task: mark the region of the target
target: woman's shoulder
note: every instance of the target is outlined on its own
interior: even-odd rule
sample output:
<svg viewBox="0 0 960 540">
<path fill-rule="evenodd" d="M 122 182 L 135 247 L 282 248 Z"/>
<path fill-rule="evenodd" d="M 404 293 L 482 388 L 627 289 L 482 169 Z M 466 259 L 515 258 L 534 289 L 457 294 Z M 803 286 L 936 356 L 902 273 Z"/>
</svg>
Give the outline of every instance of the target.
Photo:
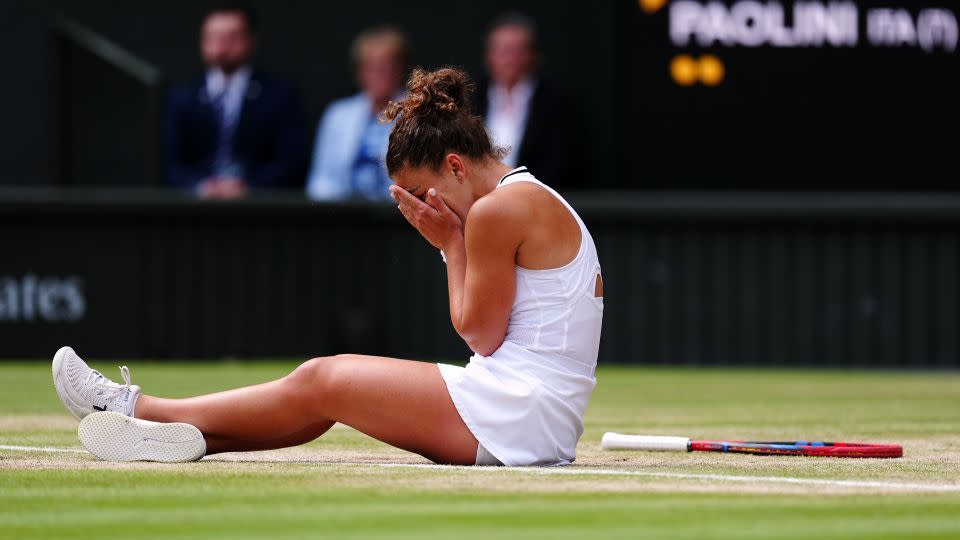
<svg viewBox="0 0 960 540">
<path fill-rule="evenodd" d="M 467 217 L 467 225 L 480 226 L 484 227 L 493 225 L 500 228 L 515 225 L 522 221 L 529 210 L 529 197 L 517 197 L 519 190 L 515 189 L 512 184 L 494 190 L 476 201 L 470 208 Z"/>
<path fill-rule="evenodd" d="M 531 182 L 515 182 L 496 189 L 476 201 L 468 212 L 467 223 L 473 223 L 482 227 L 494 226 L 501 230 L 507 227 L 515 227 L 522 226 L 532 219 L 536 219 L 539 208 L 548 203 L 551 196 L 547 191 Z"/>
</svg>

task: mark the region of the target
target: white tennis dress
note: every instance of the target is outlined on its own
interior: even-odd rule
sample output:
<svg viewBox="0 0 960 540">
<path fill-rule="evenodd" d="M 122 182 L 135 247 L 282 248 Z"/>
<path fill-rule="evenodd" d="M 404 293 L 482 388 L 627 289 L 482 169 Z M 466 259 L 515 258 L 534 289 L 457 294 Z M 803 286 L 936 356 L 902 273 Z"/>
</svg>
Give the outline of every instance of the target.
<svg viewBox="0 0 960 540">
<path fill-rule="evenodd" d="M 556 197 L 568 208 L 580 227 L 581 241 L 576 257 L 566 265 L 555 269 L 531 270 L 516 266 L 516 291 L 504 343 L 490 356 L 473 355 L 465 368 L 444 364 L 438 365 L 453 401 L 462 418 L 481 445 L 480 455 L 484 450 L 507 466 L 570 464 L 575 458 L 576 444 L 583 431 L 583 417 L 588 400 L 596 384 L 594 376 L 597 361 L 603 309 L 603 299 L 593 296 L 600 267 L 593 240 L 582 220 L 568 203 L 552 189 L 538 181 L 525 167 L 519 167 L 503 177 L 497 188 L 516 182 L 533 182 Z"/>
</svg>

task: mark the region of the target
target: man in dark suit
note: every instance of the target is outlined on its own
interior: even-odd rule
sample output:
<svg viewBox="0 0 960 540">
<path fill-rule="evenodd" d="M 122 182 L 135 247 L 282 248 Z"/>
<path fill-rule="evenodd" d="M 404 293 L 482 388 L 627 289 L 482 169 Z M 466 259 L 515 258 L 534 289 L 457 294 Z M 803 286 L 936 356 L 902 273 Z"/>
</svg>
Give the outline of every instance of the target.
<svg viewBox="0 0 960 540">
<path fill-rule="evenodd" d="M 526 165 L 538 179 L 555 188 L 563 190 L 587 188 L 590 180 L 584 177 L 583 157 L 586 153 L 583 142 L 580 111 L 573 101 L 557 87 L 537 74 L 540 57 L 537 28 L 533 20 L 520 14 L 505 14 L 492 25 L 487 37 L 486 62 L 489 78 L 479 85 L 475 107 L 477 113 L 484 117 L 487 128 L 496 144 L 511 149 L 503 161 L 512 166 Z"/>
<path fill-rule="evenodd" d="M 189 189 L 204 198 L 234 198 L 246 195 L 249 190 L 302 187 L 305 173 L 307 146 L 305 121 L 299 98 L 293 88 L 252 68 L 250 62 L 255 44 L 254 18 L 250 11 L 242 7 L 224 6 L 207 11 L 201 30 L 201 54 L 207 69 L 205 75 L 171 92 L 168 108 L 165 141 L 166 179 L 171 186 Z"/>
</svg>

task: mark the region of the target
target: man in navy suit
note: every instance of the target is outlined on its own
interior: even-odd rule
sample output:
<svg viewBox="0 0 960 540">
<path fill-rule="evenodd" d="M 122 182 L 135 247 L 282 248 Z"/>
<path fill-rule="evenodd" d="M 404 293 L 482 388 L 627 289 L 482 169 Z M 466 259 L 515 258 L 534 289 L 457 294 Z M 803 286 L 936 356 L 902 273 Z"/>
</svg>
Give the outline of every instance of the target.
<svg viewBox="0 0 960 540">
<path fill-rule="evenodd" d="M 307 151 L 306 128 L 303 111 L 298 95 L 292 87 L 253 69 L 250 62 L 255 45 L 254 15 L 247 8 L 227 6 L 208 11 L 202 24 L 200 49 L 207 70 L 204 75 L 172 92 L 168 108 L 165 141 L 166 178 L 170 185 L 191 190 L 203 198 L 235 198 L 244 196 L 251 190 L 303 187 Z"/>
</svg>

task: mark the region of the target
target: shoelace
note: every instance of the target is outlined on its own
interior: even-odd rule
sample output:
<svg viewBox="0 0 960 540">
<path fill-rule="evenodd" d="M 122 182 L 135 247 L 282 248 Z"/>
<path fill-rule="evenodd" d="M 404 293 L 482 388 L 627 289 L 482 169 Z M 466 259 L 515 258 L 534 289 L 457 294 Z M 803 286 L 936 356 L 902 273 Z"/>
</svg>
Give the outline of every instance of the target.
<svg viewBox="0 0 960 540">
<path fill-rule="evenodd" d="M 120 385 L 107 378 L 96 370 L 92 370 L 87 380 L 94 379 L 90 387 L 92 395 L 91 398 L 98 397 L 102 399 L 103 404 L 115 397 L 128 390 L 131 385 L 131 377 L 130 372 L 127 366 L 121 366 L 120 369 L 122 378 L 126 384 Z"/>
</svg>

